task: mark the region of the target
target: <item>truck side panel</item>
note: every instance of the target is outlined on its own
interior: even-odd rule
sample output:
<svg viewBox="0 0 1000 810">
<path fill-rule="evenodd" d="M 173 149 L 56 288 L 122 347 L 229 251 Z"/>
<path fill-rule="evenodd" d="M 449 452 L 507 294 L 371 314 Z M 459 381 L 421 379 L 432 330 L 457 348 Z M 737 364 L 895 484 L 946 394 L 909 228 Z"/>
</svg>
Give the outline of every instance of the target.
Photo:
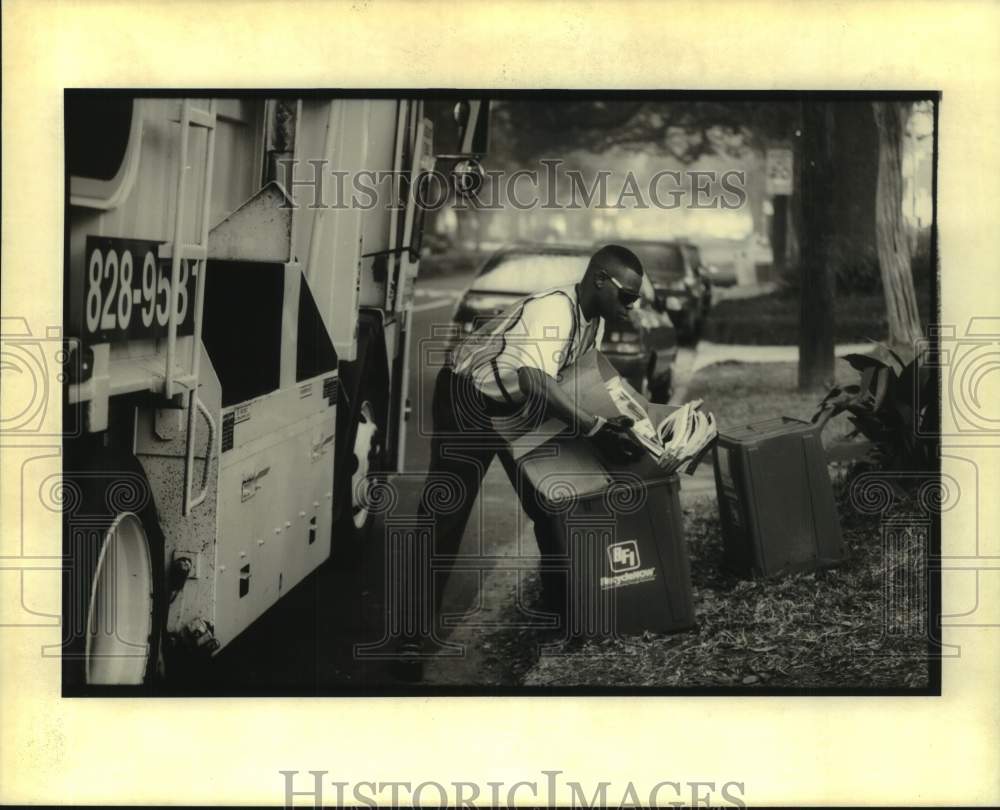
<svg viewBox="0 0 1000 810">
<path fill-rule="evenodd" d="M 252 98 L 217 100 L 213 159 L 209 161 L 207 129 L 190 127 L 184 199 L 177 205 L 182 105 L 181 99 L 142 99 L 135 104 L 142 126 L 135 129 L 134 182 L 112 205 L 73 204 L 70 209 L 66 323 L 69 336 L 82 336 L 88 280 L 88 237 L 146 241 L 144 256 L 173 241 L 175 212 L 184 217 L 180 244 L 199 245 L 206 212 L 209 228 L 225 221 L 236 244 L 253 253 L 263 242 L 242 238 L 248 230 L 268 241 L 266 255 L 213 254 L 210 236 L 207 261 L 182 259 L 185 272 L 197 265 L 204 280 L 205 303 L 193 448 L 193 492 L 206 485 L 204 501 L 184 514 L 188 396 L 168 400 L 144 397 L 135 400 L 134 451 L 146 471 L 159 511 L 165 542 L 165 580 L 182 561 L 191 568 L 166 608 L 168 633 L 179 636 L 199 621 L 206 622 L 219 650 L 331 555 L 336 471 L 334 457 L 340 391 L 338 362 L 357 360 L 359 308 L 376 327 L 366 350 L 388 374 L 391 390 L 368 393 L 386 398 L 391 420 L 400 414 L 400 363 L 405 349 L 404 312 L 386 310 L 386 292 L 402 264 L 405 212 L 393 208 L 409 190 L 391 175 L 395 168 L 408 174 L 419 145 L 414 134 L 422 106 L 417 102 L 351 99 L 266 100 Z M 101 371 L 74 388 L 77 402 L 126 393 L 161 392 L 167 342 L 161 332 L 95 331 L 91 325 L 90 340 L 112 341 L 99 350 Z M 282 189 L 266 181 L 276 176 L 296 203 L 289 228 L 266 230 L 245 213 L 250 199 L 266 207 L 281 199 Z M 189 326 L 177 336 L 175 367 L 187 362 L 195 339 Z M 277 157 L 294 153 L 293 180 L 273 170 Z M 202 200 L 203 174 L 212 165 L 211 198 Z M 209 99 L 195 99 L 190 106 L 208 112 Z M 370 188 L 352 199 L 358 179 Z M 170 263 L 161 252 L 154 274 Z M 121 243 L 105 243 L 107 251 L 124 249 Z M 279 104 L 284 122 L 271 121 Z M 140 289 L 135 302 L 151 300 Z"/>
</svg>

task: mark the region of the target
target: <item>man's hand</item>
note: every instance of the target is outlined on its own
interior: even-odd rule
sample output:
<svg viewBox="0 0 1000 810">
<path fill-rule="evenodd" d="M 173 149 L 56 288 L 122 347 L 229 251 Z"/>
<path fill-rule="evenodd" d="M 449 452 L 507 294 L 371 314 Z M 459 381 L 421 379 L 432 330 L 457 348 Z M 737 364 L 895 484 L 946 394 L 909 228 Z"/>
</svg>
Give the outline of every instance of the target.
<svg viewBox="0 0 1000 810">
<path fill-rule="evenodd" d="M 556 380 L 540 370 L 530 367 L 521 367 L 518 371 L 519 385 L 526 398 L 544 404 L 546 412 L 573 426 L 591 425 L 591 432 L 585 435 L 599 447 L 608 459 L 616 463 L 624 463 L 637 460 L 646 450 L 628 433 L 634 422 L 623 414 L 608 420 L 598 417 L 595 423 L 595 417 L 579 407 L 576 401 L 560 388 Z"/>
<path fill-rule="evenodd" d="M 608 420 L 600 419 L 599 426 L 591 439 L 610 460 L 616 463 L 624 463 L 634 461 L 641 457 L 645 449 L 629 433 L 634 421 L 627 416 L 621 415 Z"/>
</svg>

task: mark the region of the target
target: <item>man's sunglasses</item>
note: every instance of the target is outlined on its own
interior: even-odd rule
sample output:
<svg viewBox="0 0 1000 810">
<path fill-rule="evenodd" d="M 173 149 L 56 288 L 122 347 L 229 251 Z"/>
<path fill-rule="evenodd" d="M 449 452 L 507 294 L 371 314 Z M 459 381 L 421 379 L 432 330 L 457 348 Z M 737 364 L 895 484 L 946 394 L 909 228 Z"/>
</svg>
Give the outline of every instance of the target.
<svg viewBox="0 0 1000 810">
<path fill-rule="evenodd" d="M 625 288 L 623 284 L 619 281 L 607 271 L 603 271 L 606 278 L 610 281 L 617 287 L 619 300 L 626 309 L 631 309 L 637 304 L 641 295 Z"/>
</svg>

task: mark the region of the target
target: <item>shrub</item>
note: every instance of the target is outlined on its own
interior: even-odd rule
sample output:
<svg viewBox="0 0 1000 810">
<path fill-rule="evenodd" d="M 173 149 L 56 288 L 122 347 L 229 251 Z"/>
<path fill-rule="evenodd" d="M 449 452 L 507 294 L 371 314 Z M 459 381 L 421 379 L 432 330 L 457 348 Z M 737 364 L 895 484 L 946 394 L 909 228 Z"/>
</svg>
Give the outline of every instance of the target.
<svg viewBox="0 0 1000 810">
<path fill-rule="evenodd" d="M 861 434 L 873 444 L 873 459 L 882 469 L 892 471 L 931 471 L 936 464 L 937 446 L 933 438 L 937 425 L 937 380 L 933 367 L 927 364 L 923 354 L 919 353 L 907 362 L 884 344 L 879 344 L 886 359 L 868 355 L 851 354 L 843 357 L 861 376 L 858 384 L 832 388 L 821 402 L 813 421 L 817 421 L 825 414 L 832 416 L 847 410 L 855 427 L 854 435 Z"/>
</svg>

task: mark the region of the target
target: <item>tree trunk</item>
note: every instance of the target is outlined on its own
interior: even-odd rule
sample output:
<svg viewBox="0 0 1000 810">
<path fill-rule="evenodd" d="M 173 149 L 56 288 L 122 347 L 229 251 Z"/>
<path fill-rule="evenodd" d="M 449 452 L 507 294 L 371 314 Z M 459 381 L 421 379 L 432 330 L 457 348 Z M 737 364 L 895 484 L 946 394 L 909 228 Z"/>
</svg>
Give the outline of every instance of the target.
<svg viewBox="0 0 1000 810">
<path fill-rule="evenodd" d="M 879 153 L 876 201 L 876 239 L 880 270 L 886 301 L 890 345 L 911 349 L 922 334 L 912 274 L 910 246 L 902 212 L 902 146 L 909 109 L 909 104 L 893 102 L 873 102 L 873 110 L 879 134 Z"/>
<path fill-rule="evenodd" d="M 837 236 L 843 246 L 855 256 L 858 262 L 870 257 L 874 259 L 876 251 L 876 183 L 872 181 L 878 176 L 879 137 L 870 102 L 838 101 L 835 106 L 834 161 L 837 168 L 832 209 Z"/>
<path fill-rule="evenodd" d="M 828 254 L 832 232 L 831 209 L 833 182 L 833 110 L 829 103 L 805 101 L 802 105 L 800 199 L 800 316 L 798 387 L 802 391 L 817 390 L 830 386 L 834 376 L 834 282 Z"/>
</svg>

